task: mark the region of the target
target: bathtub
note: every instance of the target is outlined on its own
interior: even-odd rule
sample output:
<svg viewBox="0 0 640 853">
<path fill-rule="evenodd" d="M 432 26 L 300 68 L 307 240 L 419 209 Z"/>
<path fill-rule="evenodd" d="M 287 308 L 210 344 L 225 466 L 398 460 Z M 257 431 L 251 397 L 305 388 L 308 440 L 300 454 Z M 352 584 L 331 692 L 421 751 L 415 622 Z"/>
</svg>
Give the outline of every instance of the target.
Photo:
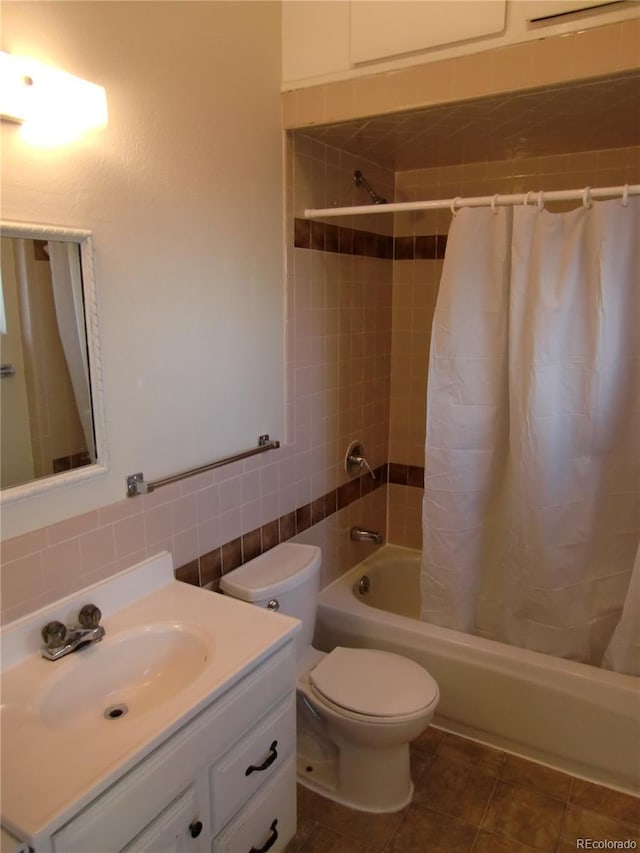
<svg viewBox="0 0 640 853">
<path fill-rule="evenodd" d="M 640 679 L 457 632 L 420 621 L 420 552 L 388 544 L 320 592 L 315 646 L 327 652 L 337 645 L 383 649 L 404 655 L 424 666 L 439 683 L 441 696 L 434 725 L 579 776 L 635 794 L 640 793 Z M 357 587 L 364 574 L 369 578 L 370 590 L 362 594 Z"/>
</svg>

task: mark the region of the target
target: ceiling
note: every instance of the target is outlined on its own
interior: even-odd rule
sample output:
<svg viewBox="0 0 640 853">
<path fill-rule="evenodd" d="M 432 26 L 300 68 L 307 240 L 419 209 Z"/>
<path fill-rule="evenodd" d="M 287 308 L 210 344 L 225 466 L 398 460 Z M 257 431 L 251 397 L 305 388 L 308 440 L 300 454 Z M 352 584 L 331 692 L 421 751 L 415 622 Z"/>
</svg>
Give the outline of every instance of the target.
<svg viewBox="0 0 640 853">
<path fill-rule="evenodd" d="M 640 73 L 634 72 L 588 82 L 499 95 L 446 105 L 304 129 L 305 135 L 397 171 L 488 160 L 490 161 L 640 145 Z"/>
</svg>

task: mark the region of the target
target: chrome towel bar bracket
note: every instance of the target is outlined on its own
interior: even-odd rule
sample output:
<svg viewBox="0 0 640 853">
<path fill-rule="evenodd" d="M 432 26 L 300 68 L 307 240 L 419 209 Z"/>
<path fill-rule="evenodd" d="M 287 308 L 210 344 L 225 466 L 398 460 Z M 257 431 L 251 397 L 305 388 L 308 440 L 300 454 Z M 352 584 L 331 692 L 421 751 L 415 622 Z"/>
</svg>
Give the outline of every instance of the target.
<svg viewBox="0 0 640 853">
<path fill-rule="evenodd" d="M 205 465 L 150 482 L 145 481 L 142 471 L 126 477 L 127 497 L 133 497 L 152 492 L 157 488 L 167 485 L 198 474 L 221 467 L 270 450 L 280 448 L 280 442 L 276 440 L 271 440 L 268 434 L 258 436 L 258 446 L 246 451 L 214 461 Z"/>
</svg>

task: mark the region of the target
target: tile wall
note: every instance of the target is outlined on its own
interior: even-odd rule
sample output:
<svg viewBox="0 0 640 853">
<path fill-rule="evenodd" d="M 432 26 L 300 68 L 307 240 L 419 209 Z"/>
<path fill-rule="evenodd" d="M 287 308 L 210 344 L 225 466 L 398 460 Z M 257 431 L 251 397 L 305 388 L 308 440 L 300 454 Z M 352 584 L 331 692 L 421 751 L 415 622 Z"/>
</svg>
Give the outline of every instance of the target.
<svg viewBox="0 0 640 853">
<path fill-rule="evenodd" d="M 9 622 L 77 590 L 97 582 L 165 549 L 172 552 L 179 579 L 216 589 L 220 575 L 289 538 L 320 545 L 326 554 L 322 581 L 324 585 L 372 552 L 368 543 L 351 543 L 348 534 L 350 527 L 361 523 L 384 531 L 386 512 L 386 465 L 376 469 L 376 481 L 362 477 L 296 507 L 296 490 L 311 494 L 309 480 L 298 467 L 305 464 L 293 445 L 265 454 L 268 459 L 258 462 L 251 458 L 159 489 L 154 493 L 122 501 L 6 541 L 2 543 L 2 623 Z"/>
</svg>

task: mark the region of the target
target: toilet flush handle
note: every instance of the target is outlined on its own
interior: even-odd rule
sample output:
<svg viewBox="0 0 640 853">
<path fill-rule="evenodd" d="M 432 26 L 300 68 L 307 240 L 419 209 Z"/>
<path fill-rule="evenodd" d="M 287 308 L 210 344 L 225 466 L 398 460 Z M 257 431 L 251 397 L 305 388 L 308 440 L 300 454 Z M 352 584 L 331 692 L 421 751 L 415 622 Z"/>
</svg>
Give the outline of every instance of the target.
<svg viewBox="0 0 640 853">
<path fill-rule="evenodd" d="M 280 606 L 278 600 L 276 599 L 270 599 L 267 603 L 266 608 L 271 611 L 275 611 L 279 610 Z"/>
</svg>

